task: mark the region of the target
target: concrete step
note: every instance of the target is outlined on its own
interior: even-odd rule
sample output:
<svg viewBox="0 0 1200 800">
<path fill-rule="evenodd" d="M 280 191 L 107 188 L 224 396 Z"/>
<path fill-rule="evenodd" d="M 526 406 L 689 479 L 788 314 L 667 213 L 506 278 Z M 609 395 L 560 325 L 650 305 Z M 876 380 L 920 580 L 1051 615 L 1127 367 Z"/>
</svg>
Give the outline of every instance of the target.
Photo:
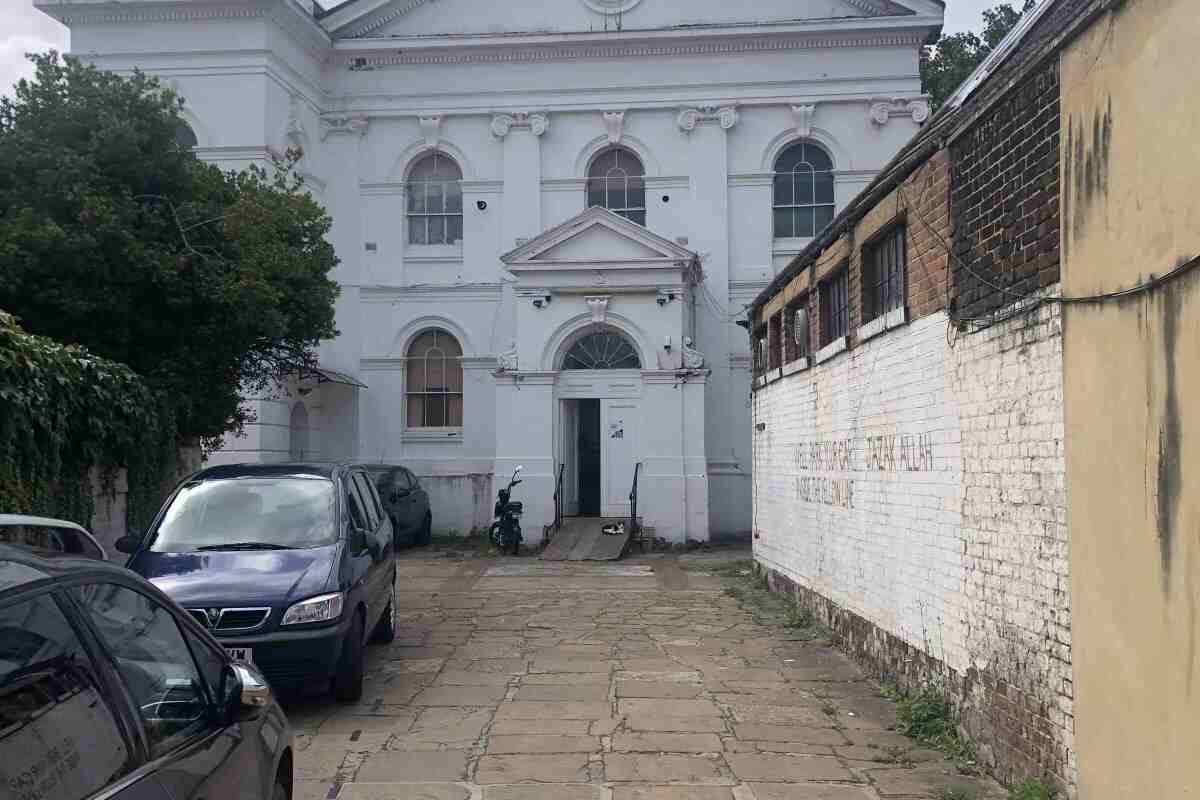
<svg viewBox="0 0 1200 800">
<path fill-rule="evenodd" d="M 628 518 L 590 518 L 576 517 L 564 519 L 563 527 L 553 537 L 550 543 L 540 556 L 542 560 L 555 561 L 616 560 L 620 558 L 630 538 Z M 625 533 L 618 535 L 608 535 L 603 533 L 603 528 L 607 525 L 623 524 L 627 527 Z"/>
</svg>

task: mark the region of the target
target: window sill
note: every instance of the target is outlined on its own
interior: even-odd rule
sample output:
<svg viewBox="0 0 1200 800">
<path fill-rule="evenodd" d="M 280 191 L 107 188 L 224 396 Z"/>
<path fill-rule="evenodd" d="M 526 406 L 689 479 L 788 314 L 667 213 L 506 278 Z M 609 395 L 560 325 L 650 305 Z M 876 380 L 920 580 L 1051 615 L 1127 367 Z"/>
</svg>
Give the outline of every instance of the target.
<svg viewBox="0 0 1200 800">
<path fill-rule="evenodd" d="M 829 344 L 819 350 L 815 355 L 815 362 L 819 364 L 828 361 L 847 349 L 847 337 L 843 336 L 836 339 Z"/>
<path fill-rule="evenodd" d="M 773 255 L 793 255 L 798 254 L 814 239 L 811 237 L 777 237 L 772 239 L 772 251 Z"/>
<path fill-rule="evenodd" d="M 405 261 L 412 263 L 418 262 L 435 263 L 441 263 L 462 262 L 463 256 L 461 243 L 450 245 L 421 245 L 411 244 L 407 245 L 404 251 Z"/>
<path fill-rule="evenodd" d="M 902 306 L 891 310 L 863 325 L 856 332 L 857 342 L 864 342 L 889 330 L 903 325 L 908 322 L 906 307 Z"/>
<path fill-rule="evenodd" d="M 785 364 L 782 368 L 782 376 L 786 376 L 804 371 L 811 367 L 810 358 L 806 357 L 799 358 Z"/>
<path fill-rule="evenodd" d="M 443 428 L 417 428 L 404 430 L 401 435 L 401 441 L 408 442 L 462 444 L 462 428 L 441 427 Z"/>
</svg>

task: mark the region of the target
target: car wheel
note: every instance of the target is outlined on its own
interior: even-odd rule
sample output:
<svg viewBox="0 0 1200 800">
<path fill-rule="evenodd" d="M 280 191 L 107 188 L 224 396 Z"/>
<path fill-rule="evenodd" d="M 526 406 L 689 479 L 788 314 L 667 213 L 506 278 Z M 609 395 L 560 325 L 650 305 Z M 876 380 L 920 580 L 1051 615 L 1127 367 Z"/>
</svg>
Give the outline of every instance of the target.
<svg viewBox="0 0 1200 800">
<path fill-rule="evenodd" d="M 431 540 L 431 535 L 432 521 L 431 512 L 427 512 L 424 518 L 420 532 L 418 536 L 418 544 L 423 545 L 428 545 Z"/>
<path fill-rule="evenodd" d="M 345 702 L 356 702 L 362 697 L 364 668 L 364 643 L 363 638 L 364 626 L 363 615 L 357 612 L 343 644 L 341 657 L 333 681 L 333 694 L 337 700 Z"/>
<path fill-rule="evenodd" d="M 274 789 L 272 795 L 272 800 L 289 800 L 288 792 L 286 786 L 281 782 L 275 782 Z"/>
<path fill-rule="evenodd" d="M 371 639 L 372 643 L 383 644 L 393 642 L 395 635 L 396 596 L 395 578 L 393 575 L 391 591 L 388 604 L 372 633 Z"/>
</svg>

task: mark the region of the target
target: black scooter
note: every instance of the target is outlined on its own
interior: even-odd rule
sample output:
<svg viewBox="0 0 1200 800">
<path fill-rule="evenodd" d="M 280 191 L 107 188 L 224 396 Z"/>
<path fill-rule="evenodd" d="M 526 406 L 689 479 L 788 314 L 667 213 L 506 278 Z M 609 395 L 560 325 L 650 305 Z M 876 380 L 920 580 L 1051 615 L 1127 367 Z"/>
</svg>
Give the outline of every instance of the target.
<svg viewBox="0 0 1200 800">
<path fill-rule="evenodd" d="M 518 554 L 522 537 L 519 519 L 523 512 L 523 502 L 510 502 L 512 488 L 521 482 L 518 476 L 523 470 L 523 466 L 517 466 L 507 487 L 499 490 L 498 499 L 494 507 L 495 519 L 490 528 L 490 537 L 493 544 L 501 553 L 510 552 L 514 555 Z"/>
</svg>

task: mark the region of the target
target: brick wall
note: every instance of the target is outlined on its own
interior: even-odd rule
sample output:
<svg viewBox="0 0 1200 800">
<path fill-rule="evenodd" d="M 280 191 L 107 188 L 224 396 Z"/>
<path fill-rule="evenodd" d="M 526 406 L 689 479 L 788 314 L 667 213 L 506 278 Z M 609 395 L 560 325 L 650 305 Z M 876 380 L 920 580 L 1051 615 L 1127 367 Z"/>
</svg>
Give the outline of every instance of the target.
<svg viewBox="0 0 1200 800">
<path fill-rule="evenodd" d="M 956 315 L 960 318 L 984 316 L 1022 297 L 1059 282 L 1059 157 L 1060 111 L 1058 61 L 1053 57 L 996 102 L 950 145 L 953 166 L 951 180 L 951 213 L 956 224 L 954 278 Z"/>
<path fill-rule="evenodd" d="M 794 592 L 836 630 L 844 646 L 877 673 L 911 688 L 931 683 L 944 687 L 961 708 L 963 726 L 979 746 L 981 758 L 1004 780 L 1049 772 L 1069 786 L 1074 784 L 1068 578 L 1063 487 L 1061 329 L 1057 307 L 1049 306 L 976 334 L 953 337 L 945 311 L 929 314 L 860 344 L 826 362 L 767 384 L 754 395 L 754 460 L 755 556 L 778 586 Z"/>
<path fill-rule="evenodd" d="M 813 351 L 820 348 L 821 315 L 826 311 L 821 308 L 819 286 L 822 281 L 845 266 L 849 268 L 848 282 L 850 330 L 849 345 L 855 347 L 857 330 L 863 323 L 863 243 L 897 223 L 905 224 L 908 260 L 905 278 L 905 296 L 909 319 L 924 317 L 946 307 L 948 298 L 950 229 L 949 194 L 950 166 L 949 153 L 942 149 L 919 167 L 895 190 L 885 197 L 849 231 L 816 255 L 812 267 L 802 271 L 761 309 L 755 328 L 766 328 L 775 317 L 797 302 L 808 309 L 809 339 Z"/>
</svg>

